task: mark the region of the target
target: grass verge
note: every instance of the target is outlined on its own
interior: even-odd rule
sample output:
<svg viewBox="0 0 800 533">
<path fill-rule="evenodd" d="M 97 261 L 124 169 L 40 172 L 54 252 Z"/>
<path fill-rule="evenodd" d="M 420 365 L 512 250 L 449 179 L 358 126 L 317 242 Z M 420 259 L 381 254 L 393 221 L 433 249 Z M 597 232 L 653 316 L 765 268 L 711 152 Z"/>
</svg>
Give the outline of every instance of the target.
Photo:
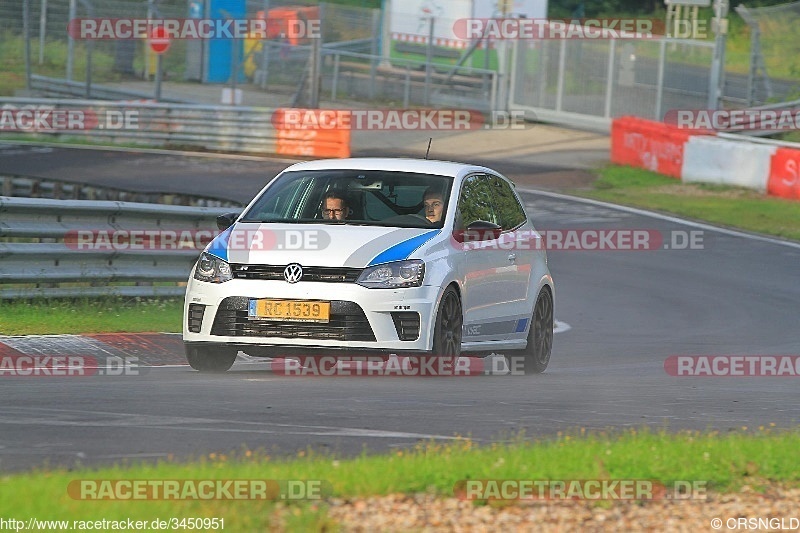
<svg viewBox="0 0 800 533">
<path fill-rule="evenodd" d="M 574 195 L 675 214 L 689 218 L 707 221 L 714 224 L 796 240 L 800 240 L 800 202 L 767 196 L 749 189 L 709 184 L 689 184 L 645 170 L 622 166 L 610 165 L 596 171 L 598 177 L 591 190 L 582 189 L 570 191 Z"/>
<path fill-rule="evenodd" d="M 6 509 L 14 509 L 14 516 L 69 520 L 121 519 L 148 520 L 173 517 L 224 517 L 226 529 L 240 531 L 274 527 L 276 506 L 289 506 L 287 530 L 330 530 L 323 499 L 314 501 L 212 500 L 119 500 L 91 501 L 74 499 L 66 489 L 73 480 L 236 480 L 320 480 L 328 488 L 326 497 L 355 498 L 374 495 L 427 493 L 453 498 L 455 484 L 467 479 L 554 480 L 604 479 L 613 480 L 654 480 L 668 485 L 677 481 L 705 482 L 707 490 L 718 493 L 732 491 L 746 484 L 755 489 L 776 482 L 796 487 L 800 479 L 796 464 L 796 451 L 800 445 L 800 431 L 776 431 L 770 424 L 755 431 L 742 430 L 725 434 L 714 432 L 671 433 L 644 429 L 609 434 L 577 432 L 542 441 L 524 441 L 522 437 L 511 443 L 477 447 L 468 438 L 448 444 L 427 443 L 410 450 L 399 450 L 390 454 L 343 459 L 301 452 L 299 458 L 276 461 L 263 452 L 242 451 L 232 458 L 215 453 L 189 463 L 168 462 L 94 469 L 46 470 L 0 477 L 0 495 Z"/>
<path fill-rule="evenodd" d="M 181 332 L 183 302 L 180 298 L 136 298 L 108 297 L 101 298 L 37 300 L 25 301 L 0 301 L 0 334 L 7 335 L 52 334 L 72 334 L 118 332 Z"/>
</svg>

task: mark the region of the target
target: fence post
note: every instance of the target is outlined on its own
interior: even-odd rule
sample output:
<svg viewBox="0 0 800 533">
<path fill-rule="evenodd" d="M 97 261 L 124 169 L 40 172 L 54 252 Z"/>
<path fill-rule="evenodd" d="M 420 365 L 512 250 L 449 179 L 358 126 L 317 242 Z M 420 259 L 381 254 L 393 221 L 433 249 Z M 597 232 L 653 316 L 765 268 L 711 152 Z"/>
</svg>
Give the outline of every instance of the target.
<svg viewBox="0 0 800 533">
<path fill-rule="evenodd" d="M 496 71 L 491 73 L 491 94 L 490 101 L 492 105 L 492 109 L 497 109 L 498 104 L 497 100 L 498 96 L 498 75 Z"/>
<path fill-rule="evenodd" d="M 724 64 L 727 29 L 728 0 L 714 0 L 714 22 L 716 23 L 715 34 L 715 42 L 714 53 L 709 80 L 708 109 L 718 109 L 721 96 L 723 91 L 724 79 Z"/>
<path fill-rule="evenodd" d="M 44 54 L 46 31 L 46 23 L 47 7 L 48 3 L 47 0 L 41 0 L 40 8 L 39 35 L 39 65 L 42 65 L 44 61 Z"/>
<path fill-rule="evenodd" d="M 435 21 L 435 17 L 430 17 L 428 41 L 426 52 L 426 64 L 424 90 L 424 105 L 429 105 L 430 103 L 429 97 L 432 65 L 431 64 L 433 56 L 434 25 Z"/>
<path fill-rule="evenodd" d="M 556 110 L 561 112 L 562 108 L 565 78 L 566 62 L 566 47 L 567 41 L 563 38 L 560 42 L 557 85 L 556 106 Z"/>
<path fill-rule="evenodd" d="M 404 89 L 404 95 L 403 106 L 406 110 L 409 106 L 410 94 L 410 65 L 406 65 L 406 71 Z"/>
<path fill-rule="evenodd" d="M 609 39 L 609 55 L 607 69 L 606 92 L 604 113 L 604 117 L 610 117 L 612 109 L 613 89 L 613 83 L 615 63 L 616 53 L 616 39 Z"/>
<path fill-rule="evenodd" d="M 29 92 L 31 89 L 31 66 L 30 33 L 30 0 L 23 0 L 23 31 L 25 43 L 24 44 L 24 57 L 26 81 L 26 88 Z"/>
<path fill-rule="evenodd" d="M 321 38 L 316 38 L 312 40 L 310 67 L 310 75 L 311 77 L 309 85 L 309 107 L 315 109 L 319 107 L 320 78 L 321 66 Z"/>
<path fill-rule="evenodd" d="M 337 96 L 338 82 L 339 70 L 340 56 L 341 54 L 337 52 L 334 56 L 334 65 L 332 85 L 331 92 L 331 100 L 335 101 Z"/>
<path fill-rule="evenodd" d="M 506 110 L 510 111 L 515 100 L 517 80 L 517 76 L 519 56 L 519 52 L 520 40 L 517 39 L 512 42 L 511 58 L 511 62 L 509 74 L 509 86 L 506 103 Z"/>
<path fill-rule="evenodd" d="M 369 95 L 372 100 L 375 96 L 375 87 L 376 73 L 378 62 L 378 31 L 380 24 L 380 11 L 375 8 L 372 12 L 372 19 L 373 39 L 371 40 L 370 79 Z"/>
<path fill-rule="evenodd" d="M 654 119 L 658 121 L 662 121 L 663 98 L 666 51 L 666 39 L 661 39 L 659 46 L 659 59 L 657 77 L 657 87 L 656 102 L 655 115 Z"/>
<path fill-rule="evenodd" d="M 68 45 L 66 69 L 66 76 L 67 80 L 72 80 L 73 76 L 73 67 L 74 45 L 74 40 L 68 31 L 67 39 Z M 69 12 L 68 16 L 70 21 L 76 17 L 76 0 L 69 0 Z"/>
<path fill-rule="evenodd" d="M 268 35 L 262 42 L 262 47 L 261 68 L 262 74 L 260 88 L 265 90 L 267 86 L 267 73 L 269 60 Z M 266 24 L 269 20 L 269 12 L 270 0 L 263 0 L 263 10 Z"/>
</svg>

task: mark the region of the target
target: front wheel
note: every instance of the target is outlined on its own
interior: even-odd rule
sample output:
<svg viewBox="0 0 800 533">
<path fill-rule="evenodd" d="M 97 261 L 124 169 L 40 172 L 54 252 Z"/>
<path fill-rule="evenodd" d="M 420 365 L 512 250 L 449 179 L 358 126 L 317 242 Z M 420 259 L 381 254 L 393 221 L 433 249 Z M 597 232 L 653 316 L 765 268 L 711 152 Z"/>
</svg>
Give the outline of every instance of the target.
<svg viewBox="0 0 800 533">
<path fill-rule="evenodd" d="M 525 374 L 538 374 L 544 372 L 549 363 L 552 349 L 554 324 L 553 299 L 550 291 L 544 287 L 538 297 L 534 309 L 527 339 L 527 347 L 523 350 L 515 350 L 508 353 L 509 364 L 512 370 L 522 368 Z"/>
<path fill-rule="evenodd" d="M 461 352 L 462 331 L 463 319 L 461 301 L 457 291 L 450 285 L 444 292 L 439 305 L 434 328 L 433 351 L 434 356 L 443 358 L 441 367 L 446 370 L 453 371 L 457 360 Z"/>
<path fill-rule="evenodd" d="M 231 368 L 237 356 L 238 351 L 234 349 L 229 349 L 217 347 L 212 348 L 196 346 L 185 345 L 186 357 L 190 367 L 201 372 L 224 372 Z"/>
</svg>

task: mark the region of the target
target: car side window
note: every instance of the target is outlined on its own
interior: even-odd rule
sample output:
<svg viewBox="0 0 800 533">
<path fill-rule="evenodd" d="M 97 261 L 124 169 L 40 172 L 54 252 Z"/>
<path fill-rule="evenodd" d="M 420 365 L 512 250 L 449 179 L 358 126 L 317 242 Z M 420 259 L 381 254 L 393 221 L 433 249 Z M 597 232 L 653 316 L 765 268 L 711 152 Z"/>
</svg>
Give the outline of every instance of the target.
<svg viewBox="0 0 800 533">
<path fill-rule="evenodd" d="M 479 220 L 495 223 L 497 223 L 493 207 L 493 187 L 488 175 L 475 175 L 467 178 L 463 183 L 459 197 L 456 224 L 458 229 L 463 229 L 467 227 L 472 223 Z"/>
<path fill-rule="evenodd" d="M 527 219 L 527 215 L 524 209 L 518 200 L 511 186 L 507 181 L 495 176 L 488 176 L 488 178 L 493 184 L 493 192 L 494 199 L 493 206 L 497 224 L 501 226 L 503 231 L 508 231 L 516 228 L 525 223 Z"/>
</svg>

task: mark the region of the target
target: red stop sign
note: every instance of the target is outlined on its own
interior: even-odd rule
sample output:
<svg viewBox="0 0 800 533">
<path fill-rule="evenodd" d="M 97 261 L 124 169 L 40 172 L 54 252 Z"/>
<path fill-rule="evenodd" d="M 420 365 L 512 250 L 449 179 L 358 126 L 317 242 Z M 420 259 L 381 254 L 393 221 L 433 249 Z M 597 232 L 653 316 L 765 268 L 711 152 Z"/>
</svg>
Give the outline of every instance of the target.
<svg viewBox="0 0 800 533">
<path fill-rule="evenodd" d="M 167 37 L 167 33 L 164 27 L 158 26 L 153 29 L 150 33 L 149 43 L 152 50 L 157 54 L 161 54 L 167 51 L 171 43 L 170 39 Z"/>
</svg>

